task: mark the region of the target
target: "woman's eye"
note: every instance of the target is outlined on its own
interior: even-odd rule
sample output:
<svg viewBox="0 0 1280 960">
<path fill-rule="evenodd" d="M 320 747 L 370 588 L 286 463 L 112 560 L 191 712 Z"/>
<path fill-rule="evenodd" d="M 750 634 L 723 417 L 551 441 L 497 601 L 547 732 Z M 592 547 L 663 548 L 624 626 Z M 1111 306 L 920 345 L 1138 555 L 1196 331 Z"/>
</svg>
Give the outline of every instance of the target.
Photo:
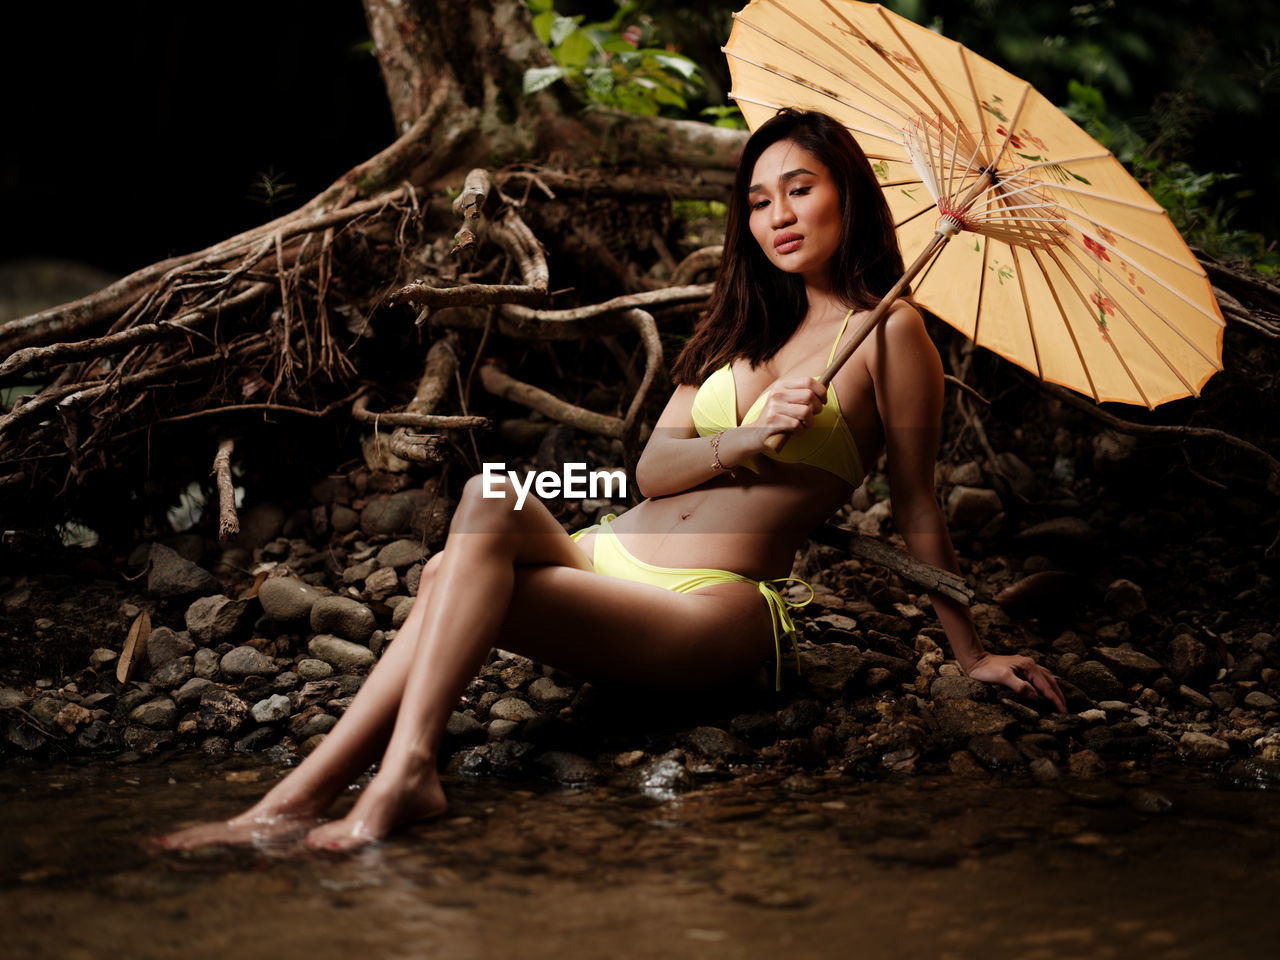
<svg viewBox="0 0 1280 960">
<path fill-rule="evenodd" d="M 791 192 L 791 196 L 799 196 L 807 194 L 810 190 L 810 186 L 795 187 Z"/>
<path fill-rule="evenodd" d="M 749 209 L 753 211 L 761 209 L 766 206 L 767 206 L 768 202 L 767 200 L 760 200 L 754 202 L 749 205 Z"/>
</svg>

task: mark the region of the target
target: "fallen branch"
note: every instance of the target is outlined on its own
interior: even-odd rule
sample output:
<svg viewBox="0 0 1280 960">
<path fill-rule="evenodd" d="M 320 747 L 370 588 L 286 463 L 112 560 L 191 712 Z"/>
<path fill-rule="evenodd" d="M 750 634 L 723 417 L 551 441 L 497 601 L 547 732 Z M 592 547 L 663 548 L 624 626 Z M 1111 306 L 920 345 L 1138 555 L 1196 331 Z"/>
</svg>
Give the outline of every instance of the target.
<svg viewBox="0 0 1280 960">
<path fill-rule="evenodd" d="M 560 422 L 594 433 L 621 440 L 624 434 L 624 420 L 592 411 L 566 402 L 539 388 L 515 379 L 491 364 L 483 364 L 479 371 L 482 384 L 487 392 L 530 408 Z"/>
<path fill-rule="evenodd" d="M 234 483 L 231 475 L 230 460 L 234 444 L 233 440 L 227 439 L 220 442 L 214 461 L 213 471 L 215 475 L 219 496 L 219 539 L 225 541 L 230 540 L 238 535 L 240 528 L 236 512 Z"/>
<path fill-rule="evenodd" d="M 878 564 L 928 591 L 939 593 L 953 600 L 967 605 L 973 603 L 974 593 L 962 576 L 923 562 L 877 539 L 865 536 L 847 528 L 828 522 L 814 532 L 812 538 L 826 545 L 849 550 L 854 555 Z"/>
</svg>

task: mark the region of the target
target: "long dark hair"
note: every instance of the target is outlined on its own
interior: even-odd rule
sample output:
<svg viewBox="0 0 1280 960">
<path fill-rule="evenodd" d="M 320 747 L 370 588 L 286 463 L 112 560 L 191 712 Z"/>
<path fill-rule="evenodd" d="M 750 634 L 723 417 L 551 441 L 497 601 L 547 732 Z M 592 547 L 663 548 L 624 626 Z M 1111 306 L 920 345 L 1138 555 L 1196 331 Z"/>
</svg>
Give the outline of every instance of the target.
<svg viewBox="0 0 1280 960">
<path fill-rule="evenodd" d="M 698 384 L 711 372 L 738 357 L 746 357 L 754 367 L 772 357 L 791 336 L 807 312 L 808 305 L 803 278 L 773 267 L 750 232 L 747 187 L 761 153 L 778 141 L 789 140 L 813 154 L 830 170 L 837 187 L 842 209 L 841 241 L 831 263 L 832 283 L 839 298 L 848 307 L 867 310 L 877 302 L 905 272 L 891 215 L 868 159 L 843 125 L 826 114 L 785 108 L 751 134 L 738 164 L 727 214 L 725 247 L 711 299 L 693 334 L 674 363 L 672 374 L 678 384 Z"/>
</svg>

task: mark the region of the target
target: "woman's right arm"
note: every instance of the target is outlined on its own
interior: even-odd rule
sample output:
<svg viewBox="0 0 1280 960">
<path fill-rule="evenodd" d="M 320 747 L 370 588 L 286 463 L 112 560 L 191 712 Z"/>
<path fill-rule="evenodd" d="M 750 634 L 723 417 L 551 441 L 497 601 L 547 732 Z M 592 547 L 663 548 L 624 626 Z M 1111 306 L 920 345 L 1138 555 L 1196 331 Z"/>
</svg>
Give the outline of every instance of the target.
<svg viewBox="0 0 1280 960">
<path fill-rule="evenodd" d="M 776 382 L 769 388 L 770 396 L 759 418 L 746 426 L 730 428 L 720 433 L 718 443 L 713 445 L 711 437 L 699 437 L 693 424 L 692 409 L 697 388 L 689 384 L 678 387 L 665 407 L 637 464 L 636 483 L 641 495 L 648 498 L 670 495 L 691 489 L 737 466 L 762 451 L 768 435 L 780 433 L 799 434 L 812 423 L 812 418 L 825 400 L 825 394 L 812 379 L 790 378 Z"/>
</svg>

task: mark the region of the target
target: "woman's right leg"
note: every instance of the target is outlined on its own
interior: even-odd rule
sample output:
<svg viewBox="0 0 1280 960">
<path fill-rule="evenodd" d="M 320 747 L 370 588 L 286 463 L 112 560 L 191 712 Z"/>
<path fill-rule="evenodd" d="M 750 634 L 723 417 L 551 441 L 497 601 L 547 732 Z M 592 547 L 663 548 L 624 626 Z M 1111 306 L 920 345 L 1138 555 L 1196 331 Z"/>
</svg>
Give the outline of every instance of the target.
<svg viewBox="0 0 1280 960">
<path fill-rule="evenodd" d="M 185 849 L 213 844 L 246 843 L 309 828 L 351 782 L 381 756 L 391 733 L 428 606 L 431 602 L 431 589 L 442 558 L 439 552 L 426 563 L 412 611 L 361 687 L 341 719 L 310 755 L 251 808 L 229 820 L 194 826 L 157 839 L 160 844 L 171 849 Z"/>
</svg>

